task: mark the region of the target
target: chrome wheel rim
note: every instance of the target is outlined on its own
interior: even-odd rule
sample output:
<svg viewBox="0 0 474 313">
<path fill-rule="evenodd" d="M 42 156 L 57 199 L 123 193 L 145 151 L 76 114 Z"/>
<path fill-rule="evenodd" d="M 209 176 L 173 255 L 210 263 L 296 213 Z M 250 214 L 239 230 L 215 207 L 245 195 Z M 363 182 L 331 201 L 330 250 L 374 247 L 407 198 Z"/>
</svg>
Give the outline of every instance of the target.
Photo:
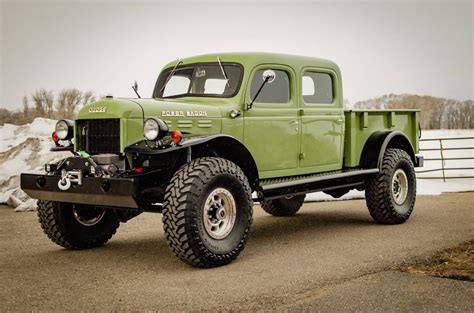
<svg viewBox="0 0 474 313">
<path fill-rule="evenodd" d="M 100 222 L 105 214 L 105 209 L 98 209 L 94 207 L 88 208 L 81 208 L 73 207 L 73 214 L 76 220 L 81 224 L 88 227 L 93 226 Z"/>
<path fill-rule="evenodd" d="M 394 174 L 392 178 L 392 193 L 394 200 L 396 204 L 401 205 L 404 203 L 407 197 L 408 193 L 408 179 L 406 173 L 401 169 L 397 169 Z"/>
<path fill-rule="evenodd" d="M 232 230 L 234 226 L 236 218 L 236 204 L 233 196 L 227 189 L 221 188 L 215 188 L 208 196 L 205 202 L 203 213 L 203 220 L 205 229 L 209 236 L 217 240 L 222 239 L 228 236 Z"/>
</svg>

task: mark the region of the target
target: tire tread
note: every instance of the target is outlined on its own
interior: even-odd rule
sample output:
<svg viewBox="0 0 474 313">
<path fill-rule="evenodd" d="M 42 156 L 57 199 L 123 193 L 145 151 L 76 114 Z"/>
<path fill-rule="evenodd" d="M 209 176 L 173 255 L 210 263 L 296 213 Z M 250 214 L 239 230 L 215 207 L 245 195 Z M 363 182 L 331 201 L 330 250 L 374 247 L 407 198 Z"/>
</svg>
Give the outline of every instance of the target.
<svg viewBox="0 0 474 313">
<path fill-rule="evenodd" d="M 206 268 L 224 265 L 229 263 L 237 257 L 244 247 L 250 230 L 250 226 L 252 222 L 252 206 L 251 189 L 246 176 L 237 165 L 225 159 L 212 157 L 206 157 L 193 160 L 183 166 L 175 173 L 166 189 L 163 206 L 163 225 L 167 241 L 172 252 L 182 261 L 192 266 Z M 196 203 L 202 189 L 206 182 L 215 176 L 222 173 L 229 174 L 235 177 L 243 187 L 249 204 L 248 221 L 245 231 L 239 243 L 231 252 L 224 254 L 215 254 L 208 250 L 200 239 L 196 223 L 188 224 L 187 221 L 197 219 L 196 213 L 188 208 Z"/>
<path fill-rule="evenodd" d="M 385 153 L 382 164 L 382 169 L 380 173 L 368 180 L 365 193 L 367 206 L 370 214 L 375 221 L 382 224 L 399 224 L 405 222 L 412 213 L 416 197 L 416 182 L 412 187 L 414 196 L 410 198 L 409 209 L 405 214 L 401 214 L 396 211 L 393 206 L 390 190 L 391 186 L 391 176 L 394 169 L 400 160 L 404 160 L 409 162 L 414 176 L 414 170 L 413 163 L 409 155 L 403 150 L 395 148 L 389 148 Z"/>
<path fill-rule="evenodd" d="M 65 223 L 63 208 L 60 207 L 61 203 L 52 201 L 38 200 L 38 219 L 44 232 L 51 241 L 67 249 L 76 250 L 87 249 L 100 246 L 106 243 L 115 234 L 119 224 L 118 220 L 105 231 L 102 236 L 98 237 L 78 240 L 72 236 Z"/>
</svg>

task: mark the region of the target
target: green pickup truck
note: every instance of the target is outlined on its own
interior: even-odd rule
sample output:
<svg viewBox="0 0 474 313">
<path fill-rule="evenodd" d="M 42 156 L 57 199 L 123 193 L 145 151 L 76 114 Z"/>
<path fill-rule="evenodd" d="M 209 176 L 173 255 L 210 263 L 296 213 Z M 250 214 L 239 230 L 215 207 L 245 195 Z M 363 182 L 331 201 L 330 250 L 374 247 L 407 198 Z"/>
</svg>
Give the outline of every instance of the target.
<svg viewBox="0 0 474 313">
<path fill-rule="evenodd" d="M 37 199 L 39 220 L 44 231 L 53 242 L 68 249 L 87 249 L 105 244 L 121 224 L 143 212 L 162 212 L 165 236 L 172 251 L 180 260 L 197 267 L 213 267 L 227 264 L 234 260 L 243 249 L 251 229 L 253 202 L 258 201 L 265 212 L 275 216 L 292 216 L 300 209 L 307 193 L 322 191 L 334 197 L 340 197 L 352 189 L 365 190 L 367 206 L 375 222 L 386 224 L 399 224 L 407 220 L 412 212 L 416 196 L 416 180 L 414 168 L 423 165 L 423 157 L 418 155 L 420 130 L 418 110 L 344 110 L 341 72 L 336 64 L 325 59 L 266 53 L 221 53 L 176 60 L 165 66 L 158 78 L 151 99 L 141 99 L 136 83 L 133 88 L 138 98 L 106 98 L 83 107 L 75 121 L 59 120 L 53 133 L 54 151 L 71 151 L 71 156 L 57 163 L 46 164 L 43 173 L 22 173 L 20 186 L 31 197 Z"/>
</svg>

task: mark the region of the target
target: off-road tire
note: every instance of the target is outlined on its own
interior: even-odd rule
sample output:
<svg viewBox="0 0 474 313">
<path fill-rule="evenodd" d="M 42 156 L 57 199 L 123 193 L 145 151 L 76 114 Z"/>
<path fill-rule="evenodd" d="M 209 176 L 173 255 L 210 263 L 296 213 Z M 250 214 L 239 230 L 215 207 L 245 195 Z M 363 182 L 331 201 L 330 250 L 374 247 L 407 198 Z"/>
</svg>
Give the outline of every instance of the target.
<svg viewBox="0 0 474 313">
<path fill-rule="evenodd" d="M 298 196 L 294 196 L 290 198 L 284 198 L 269 200 L 265 200 L 261 202 L 261 206 L 265 212 L 274 216 L 293 216 L 299 211 L 303 204 L 305 199 L 306 195 L 300 195 Z"/>
<path fill-rule="evenodd" d="M 249 234 L 252 218 L 252 209 L 253 203 L 249 183 L 246 176 L 237 165 L 225 159 L 213 157 L 205 157 L 193 160 L 183 166 L 175 173 L 166 189 L 163 206 L 163 224 L 166 239 L 172 252 L 182 261 L 195 267 L 207 268 L 225 265 L 234 260 L 243 249 Z M 230 192 L 235 200 L 236 213 L 233 227 L 228 235 L 218 240 L 212 237 L 206 229 L 203 215 L 205 202 L 213 191 L 219 188 L 224 188 Z"/>
<path fill-rule="evenodd" d="M 393 148 L 388 148 L 385 153 L 383 159 L 381 172 L 373 176 L 367 181 L 365 193 L 367 206 L 372 217 L 377 223 L 386 224 L 400 224 L 405 222 L 410 216 L 413 210 L 416 197 L 416 177 L 413 163 L 409 155 L 404 150 Z M 392 181 L 393 176 L 398 169 L 402 169 L 406 175 L 408 184 L 408 189 L 405 201 L 401 204 L 395 203 Z"/>
<path fill-rule="evenodd" d="M 115 214 L 112 210 L 106 210 L 101 219 L 94 225 L 90 226 L 86 226 L 77 221 L 73 211 L 74 204 L 40 200 L 38 203 L 38 217 L 42 228 L 51 241 L 67 249 L 76 250 L 94 248 L 105 244 L 115 233 L 120 224 Z"/>
</svg>

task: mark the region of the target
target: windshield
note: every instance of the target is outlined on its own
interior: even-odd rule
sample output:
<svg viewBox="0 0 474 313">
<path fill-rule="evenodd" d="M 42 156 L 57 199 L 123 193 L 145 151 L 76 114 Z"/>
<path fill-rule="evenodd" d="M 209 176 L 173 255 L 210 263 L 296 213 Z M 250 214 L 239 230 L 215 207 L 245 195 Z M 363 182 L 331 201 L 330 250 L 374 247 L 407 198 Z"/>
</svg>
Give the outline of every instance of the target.
<svg viewBox="0 0 474 313">
<path fill-rule="evenodd" d="M 177 67 L 172 74 L 173 68 L 169 68 L 162 71 L 158 78 L 153 95 L 154 98 L 171 98 L 189 96 L 222 97 L 232 97 L 238 92 L 241 82 L 243 73 L 242 66 L 234 63 L 231 64 L 222 62 L 222 67 L 217 63 L 199 63 Z"/>
</svg>

